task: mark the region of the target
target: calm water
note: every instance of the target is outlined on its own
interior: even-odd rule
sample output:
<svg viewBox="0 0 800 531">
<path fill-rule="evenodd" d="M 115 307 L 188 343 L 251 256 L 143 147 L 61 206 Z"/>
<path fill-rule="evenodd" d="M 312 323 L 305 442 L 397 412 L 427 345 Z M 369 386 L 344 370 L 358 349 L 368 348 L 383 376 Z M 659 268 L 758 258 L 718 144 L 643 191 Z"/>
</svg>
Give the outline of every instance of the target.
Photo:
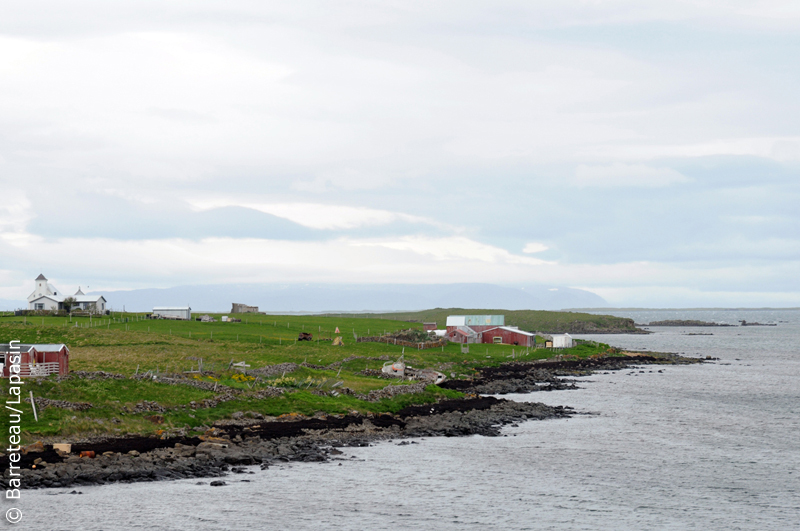
<svg viewBox="0 0 800 531">
<path fill-rule="evenodd" d="M 728 321 L 780 322 L 778 327 L 696 329 L 654 328 L 651 336 L 601 336 L 593 338 L 622 347 L 710 355 L 723 359 L 710 365 L 665 368 L 661 374 L 649 367 L 581 378 L 581 390 L 508 396 L 516 400 L 533 400 L 572 406 L 585 414 L 571 419 L 527 423 L 503 430 L 506 437 L 428 438 L 406 447 L 386 442 L 370 448 L 346 449 L 346 463 L 294 464 L 227 478 L 229 487 L 195 486 L 197 480 L 81 488 L 83 495 L 68 495 L 69 488 L 22 493 L 23 520 L 15 528 L 40 530 L 217 529 L 422 529 L 795 530 L 800 529 L 800 419 L 800 311 L 774 312 L 619 312 L 640 322 L 671 318 Z M 711 332 L 713 336 L 690 336 L 686 333 Z"/>
</svg>

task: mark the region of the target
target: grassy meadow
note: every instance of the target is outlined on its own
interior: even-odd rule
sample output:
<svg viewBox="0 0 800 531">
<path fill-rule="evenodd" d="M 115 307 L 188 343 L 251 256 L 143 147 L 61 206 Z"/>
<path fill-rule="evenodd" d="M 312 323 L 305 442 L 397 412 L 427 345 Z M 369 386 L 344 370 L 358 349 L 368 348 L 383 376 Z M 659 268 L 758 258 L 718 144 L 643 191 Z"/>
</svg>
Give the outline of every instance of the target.
<svg viewBox="0 0 800 531">
<path fill-rule="evenodd" d="M 168 374 L 196 371 L 202 362 L 203 374 L 188 372 L 192 378 L 241 390 L 235 399 L 210 408 L 171 409 L 160 414 L 129 412 L 144 399 L 171 408 L 214 397 L 214 392 L 183 385 L 171 385 L 148 379 L 113 379 L 97 380 L 73 378 L 57 383 L 54 377 L 30 379 L 23 385 L 26 398 L 31 390 L 36 397 L 94 404 L 90 410 L 78 411 L 50 407 L 40 411 L 38 422 L 34 421 L 29 404 L 23 407 L 27 441 L 45 437 L 74 437 L 90 435 L 150 434 L 183 428 L 190 432 L 241 411 L 273 416 L 289 414 L 394 412 L 410 404 L 429 403 L 444 397 L 455 397 L 461 394 L 430 385 L 424 393 L 404 395 L 371 403 L 348 395 L 320 396 L 310 391 L 328 388 L 334 381 L 361 394 L 399 382 L 362 375 L 364 368 L 381 369 L 383 360 L 353 359 L 332 370 L 301 367 L 289 374 L 257 379 L 230 368 L 231 362 L 244 362 L 252 368 L 289 362 L 326 366 L 353 356 L 366 357 L 388 356 L 392 361 L 403 355 L 407 364 L 417 368 L 431 368 L 456 378 L 472 377 L 478 367 L 503 363 L 515 359 L 531 360 L 553 356 L 553 351 L 505 345 L 470 345 L 469 354 L 462 354 L 460 344 L 423 350 L 380 343 L 357 343 L 353 337 L 380 335 L 423 325 L 375 316 L 280 316 L 241 314 L 242 323 L 220 322 L 221 314 L 211 314 L 218 322 L 151 320 L 136 312 L 99 317 L 29 317 L 0 316 L 0 341 L 19 340 L 24 343 L 65 343 L 70 349 L 70 371 L 104 371 L 130 376 L 137 373 Z M 585 357 L 603 352 L 608 346 L 583 344 L 559 353 Z M 266 386 L 283 387 L 287 391 L 279 397 L 259 398 L 252 395 Z M 314 341 L 296 341 L 300 332 L 313 333 Z M 332 338 L 342 336 L 345 346 L 332 346 Z M 8 422 L 4 415 L 0 420 L 0 428 Z M 8 381 L 1 383 L 7 395 Z"/>
</svg>

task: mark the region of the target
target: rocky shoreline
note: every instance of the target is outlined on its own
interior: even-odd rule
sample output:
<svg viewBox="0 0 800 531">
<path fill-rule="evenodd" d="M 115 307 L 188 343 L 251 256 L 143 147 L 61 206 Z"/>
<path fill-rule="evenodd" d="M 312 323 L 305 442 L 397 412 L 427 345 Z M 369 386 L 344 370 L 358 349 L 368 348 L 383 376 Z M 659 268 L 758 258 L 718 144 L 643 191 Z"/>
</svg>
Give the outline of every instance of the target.
<svg viewBox="0 0 800 531">
<path fill-rule="evenodd" d="M 671 354 L 657 353 L 651 354 L 630 353 L 623 357 L 606 357 L 564 361 L 552 360 L 545 360 L 538 362 L 507 363 L 497 367 L 487 367 L 480 370 L 480 376 L 471 380 L 449 380 L 439 386 L 445 388 L 470 393 L 489 394 L 528 393 L 542 391 L 573 389 L 577 388 L 573 381 L 565 378 L 571 376 L 584 376 L 596 371 L 622 370 L 636 364 L 676 364 L 697 363 L 704 360 L 692 358 L 686 358 Z"/>
<path fill-rule="evenodd" d="M 564 377 L 588 374 L 600 370 L 619 370 L 642 364 L 696 363 L 703 360 L 674 357 L 636 356 L 530 363 L 514 363 L 480 369 L 480 376 L 472 380 L 450 380 L 443 387 L 470 393 L 466 398 L 442 401 L 434 404 L 408 407 L 394 414 L 366 415 L 317 415 L 311 418 L 297 415 L 279 419 L 248 418 L 245 413 L 232 420 L 222 421 L 199 437 L 125 437 L 72 445 L 71 454 L 65 454 L 43 445 L 24 454 L 20 463 L 23 488 L 57 488 L 124 482 L 195 478 L 219 478 L 231 473 L 246 473 L 245 465 L 260 465 L 263 470 L 276 463 L 292 461 L 315 462 L 341 458 L 340 447 L 369 445 L 372 441 L 430 436 L 499 435 L 502 426 L 529 420 L 569 417 L 573 413 L 570 408 L 549 406 L 539 403 L 521 403 L 477 394 L 524 393 L 549 390 L 575 388 L 575 384 Z M 7 485 L 9 473 L 7 464 L 2 484 Z M 82 452 L 92 452 L 94 457 L 78 457 Z M 212 482 L 212 486 L 225 485 L 223 480 Z"/>
</svg>

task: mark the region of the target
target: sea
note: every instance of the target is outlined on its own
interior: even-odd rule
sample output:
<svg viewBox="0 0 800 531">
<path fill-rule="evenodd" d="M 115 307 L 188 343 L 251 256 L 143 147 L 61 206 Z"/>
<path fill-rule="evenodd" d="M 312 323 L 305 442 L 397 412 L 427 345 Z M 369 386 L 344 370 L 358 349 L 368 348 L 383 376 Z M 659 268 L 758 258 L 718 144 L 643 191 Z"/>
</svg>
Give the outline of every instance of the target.
<svg viewBox="0 0 800 531">
<path fill-rule="evenodd" d="M 226 477 L 225 487 L 210 487 L 208 479 L 25 491 L 16 505 L 24 516 L 13 528 L 36 530 L 207 530 L 276 529 L 398 530 L 409 529 L 470 530 L 800 530 L 800 310 L 740 310 L 698 311 L 603 311 L 632 318 L 638 323 L 667 319 L 692 319 L 738 324 L 740 320 L 778 325 L 702 328 L 680 327 L 649 327 L 652 334 L 580 336 L 627 349 L 682 353 L 688 356 L 716 358 L 703 364 L 680 366 L 645 366 L 575 378 L 579 389 L 511 395 L 504 398 L 573 407 L 577 414 L 569 419 L 532 421 L 505 427 L 500 437 L 424 438 L 402 446 L 398 440 L 345 450 L 342 460 L 325 463 L 293 463 Z"/>
</svg>

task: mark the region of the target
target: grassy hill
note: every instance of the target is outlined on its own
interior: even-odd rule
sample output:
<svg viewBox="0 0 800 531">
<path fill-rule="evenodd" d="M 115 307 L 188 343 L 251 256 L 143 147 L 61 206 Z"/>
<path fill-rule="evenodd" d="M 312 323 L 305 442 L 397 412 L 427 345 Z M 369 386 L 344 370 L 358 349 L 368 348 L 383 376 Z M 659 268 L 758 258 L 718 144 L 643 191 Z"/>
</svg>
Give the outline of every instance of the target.
<svg viewBox="0 0 800 531">
<path fill-rule="evenodd" d="M 444 328 L 447 315 L 473 315 L 496 314 L 505 315 L 505 325 L 517 326 L 521 329 L 533 332 L 552 333 L 590 334 L 605 333 L 636 333 L 641 331 L 636 328 L 632 319 L 607 315 L 597 315 L 587 313 L 527 310 L 477 309 L 451 308 L 438 308 L 414 312 L 405 312 L 386 314 L 370 314 L 370 318 L 378 315 L 399 320 L 418 322 L 436 322 L 439 329 Z"/>
<path fill-rule="evenodd" d="M 230 418 L 235 412 L 250 411 L 265 415 L 367 412 L 391 412 L 412 404 L 428 403 L 459 394 L 430 385 L 424 393 L 408 394 L 372 402 L 346 395 L 336 396 L 314 394 L 316 390 L 336 382 L 361 394 L 402 382 L 376 378 L 363 369 L 379 370 L 385 361 L 403 357 L 411 367 L 436 369 L 455 379 L 474 375 L 477 367 L 501 364 L 512 359 L 533 360 L 556 355 L 547 349 L 523 349 L 509 345 L 472 345 L 465 355 L 458 344 L 425 350 L 380 343 L 357 343 L 353 336 L 377 335 L 409 328 L 421 328 L 421 324 L 371 316 L 288 316 L 242 315 L 241 323 L 156 320 L 145 319 L 143 314 L 126 313 L 101 318 L 29 317 L 0 316 L 1 341 L 17 340 L 27 343 L 66 343 L 70 350 L 70 371 L 105 371 L 125 376 L 117 379 L 96 379 L 77 375 L 61 382 L 55 377 L 28 379 L 24 391 L 33 392 L 36 398 L 92 404 L 91 409 L 76 411 L 55 407 L 40 409 L 38 422 L 33 419 L 30 404 L 23 406 L 24 441 L 50 436 L 149 434 L 161 431 L 201 429 L 217 420 Z M 253 369 L 284 363 L 298 363 L 296 370 L 257 379 L 237 372 L 229 364 L 244 361 Z M 211 407 L 195 408 L 189 405 L 214 397 L 217 384 L 236 391 L 236 398 Z M 174 385 L 154 378 L 130 378 L 148 372 L 153 375 L 187 375 L 186 371 L 196 371 L 202 359 L 203 373 L 191 372 L 187 384 Z M 608 345 L 582 345 L 559 352 L 584 358 L 607 351 Z M 167 409 L 159 414 L 135 409 L 144 399 Z M 264 398 L 259 391 L 274 387 L 284 388 L 283 395 Z M 315 341 L 296 341 L 300 332 L 312 332 Z M 345 346 L 333 346 L 331 338 L 342 335 Z M 8 380 L 0 381 L 0 392 L 8 396 Z M 1 416 L 0 429 L 8 430 L 8 416 Z M 188 385 L 193 383 L 210 384 L 211 390 Z"/>
</svg>

